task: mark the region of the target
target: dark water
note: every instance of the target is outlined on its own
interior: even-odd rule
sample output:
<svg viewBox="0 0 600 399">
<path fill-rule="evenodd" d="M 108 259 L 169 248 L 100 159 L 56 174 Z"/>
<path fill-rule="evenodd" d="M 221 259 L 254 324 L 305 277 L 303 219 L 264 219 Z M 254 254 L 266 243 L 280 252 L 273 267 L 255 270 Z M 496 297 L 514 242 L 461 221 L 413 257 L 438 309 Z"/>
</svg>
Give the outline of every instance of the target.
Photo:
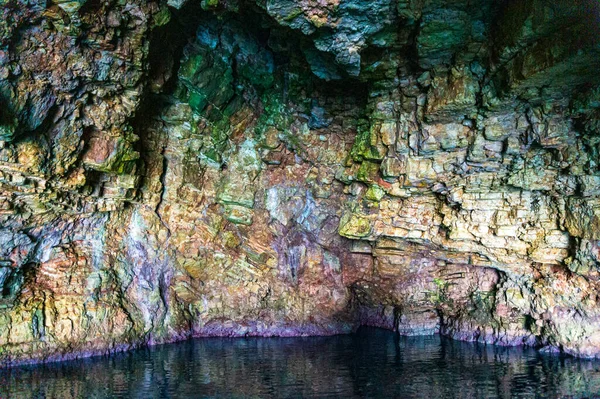
<svg viewBox="0 0 600 399">
<path fill-rule="evenodd" d="M 529 349 L 486 346 L 457 342 L 437 337 L 399 338 L 391 332 L 377 329 L 361 329 L 357 334 L 350 336 L 303 338 L 208 338 L 100 358 L 17 368 L 0 371 L 0 398 L 208 398 L 321 398 L 325 397 L 412 398 L 526 398 L 600 397 L 600 362 L 537 353 Z"/>
</svg>

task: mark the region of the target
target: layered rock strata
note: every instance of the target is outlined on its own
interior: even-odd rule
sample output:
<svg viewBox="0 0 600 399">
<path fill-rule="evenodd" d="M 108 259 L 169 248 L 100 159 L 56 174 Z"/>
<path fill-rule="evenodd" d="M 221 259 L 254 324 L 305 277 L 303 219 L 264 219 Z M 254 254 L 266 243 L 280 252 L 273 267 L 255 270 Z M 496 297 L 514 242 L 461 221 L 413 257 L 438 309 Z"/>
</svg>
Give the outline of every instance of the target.
<svg viewBox="0 0 600 399">
<path fill-rule="evenodd" d="M 206 335 L 322 335 L 349 332 L 361 324 L 386 327 L 407 335 L 441 333 L 463 340 L 510 345 L 527 344 L 587 357 L 600 357 L 600 168 L 599 6 L 594 1 L 454 1 L 354 0 L 302 1 L 298 0 L 40 1 L 9 0 L 0 7 L 0 354 L 3 364 L 66 358 Z"/>
</svg>

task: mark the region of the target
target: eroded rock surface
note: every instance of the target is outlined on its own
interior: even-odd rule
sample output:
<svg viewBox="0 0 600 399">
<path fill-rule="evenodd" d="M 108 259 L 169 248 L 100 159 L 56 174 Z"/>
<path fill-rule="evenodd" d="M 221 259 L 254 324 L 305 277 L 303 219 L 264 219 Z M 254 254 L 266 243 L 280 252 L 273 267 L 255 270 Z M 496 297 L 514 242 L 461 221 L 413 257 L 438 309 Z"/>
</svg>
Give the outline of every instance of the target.
<svg viewBox="0 0 600 399">
<path fill-rule="evenodd" d="M 600 357 L 600 136 L 599 7 L 594 1 L 437 1 L 285 0 L 53 1 L 8 1 L 1 4 L 0 45 L 0 354 L 3 363 L 64 358 L 207 335 L 300 335 L 348 333 L 361 324 L 383 326 L 407 335 L 441 333 L 460 339 L 508 345 L 528 344 L 588 357 Z"/>
</svg>

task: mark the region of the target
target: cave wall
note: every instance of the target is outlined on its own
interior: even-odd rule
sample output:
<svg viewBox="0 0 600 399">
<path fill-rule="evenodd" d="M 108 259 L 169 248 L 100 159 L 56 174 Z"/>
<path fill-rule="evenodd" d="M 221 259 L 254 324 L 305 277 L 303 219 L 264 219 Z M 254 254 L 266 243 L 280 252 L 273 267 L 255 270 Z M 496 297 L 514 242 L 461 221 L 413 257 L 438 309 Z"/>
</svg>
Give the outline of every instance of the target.
<svg viewBox="0 0 600 399">
<path fill-rule="evenodd" d="M 600 356 L 600 306 L 598 300 L 600 245 L 599 111 L 600 107 L 598 5 L 591 1 L 348 0 L 186 1 L 9 1 L 3 2 L 0 26 L 0 354 L 3 363 L 66 358 L 206 335 L 322 335 L 349 332 L 361 324 L 386 327 L 407 335 L 441 333 L 460 339 L 508 345 L 529 344 L 582 356 Z"/>
</svg>

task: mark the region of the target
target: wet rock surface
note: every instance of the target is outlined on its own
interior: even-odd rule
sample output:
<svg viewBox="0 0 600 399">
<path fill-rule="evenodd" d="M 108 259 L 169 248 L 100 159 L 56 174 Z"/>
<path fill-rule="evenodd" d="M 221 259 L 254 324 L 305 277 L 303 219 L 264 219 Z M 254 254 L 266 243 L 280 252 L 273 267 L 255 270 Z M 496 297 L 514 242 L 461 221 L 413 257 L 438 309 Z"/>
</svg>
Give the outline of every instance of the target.
<svg viewBox="0 0 600 399">
<path fill-rule="evenodd" d="M 206 335 L 325 335 L 351 331 L 361 324 L 387 327 L 406 335 L 441 333 L 463 340 L 513 345 L 528 344 L 586 357 L 600 357 L 600 309 L 597 294 L 600 283 L 599 57 L 598 5 L 591 1 L 452 2 L 428 1 L 244 1 L 88 2 L 7 1 L 0 9 L 0 349 L 2 363 L 66 358 Z"/>
</svg>

